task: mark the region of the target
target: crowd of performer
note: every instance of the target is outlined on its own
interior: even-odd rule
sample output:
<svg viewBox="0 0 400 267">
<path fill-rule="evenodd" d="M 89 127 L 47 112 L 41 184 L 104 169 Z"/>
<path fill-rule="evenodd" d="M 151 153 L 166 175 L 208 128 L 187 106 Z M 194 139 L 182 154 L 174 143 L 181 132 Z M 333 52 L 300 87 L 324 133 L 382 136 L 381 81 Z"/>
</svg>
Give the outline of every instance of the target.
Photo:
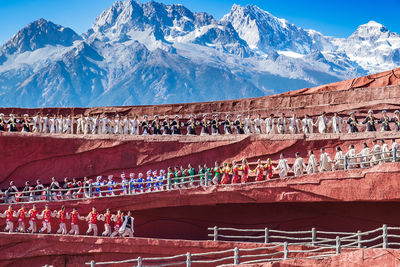
<svg viewBox="0 0 400 267">
<path fill-rule="evenodd" d="M 112 214 L 110 209 L 108 209 L 102 214 L 97 211 L 95 206 L 93 207 L 90 213 L 85 216 L 81 216 L 75 207 L 70 211 L 67 211 L 65 206 L 61 206 L 60 210 L 51 210 L 47 204 L 43 210 L 38 210 L 37 205 L 34 203 L 31 209 L 27 208 L 23 204 L 19 209 L 14 210 L 12 205 L 9 205 L 7 210 L 0 214 L 0 218 L 5 218 L 6 224 L 4 232 L 39 233 L 49 234 L 53 233 L 65 235 L 79 235 L 80 231 L 78 221 L 86 221 L 88 225 L 86 232 L 86 235 L 98 236 L 98 224 L 102 222 L 104 225 L 104 231 L 101 236 L 113 237 L 117 236 L 124 237 L 133 237 L 134 231 L 133 227 L 134 220 L 129 210 L 126 215 L 119 210 L 114 214 Z M 56 218 L 59 222 L 57 232 L 52 231 L 52 225 L 51 218 Z M 67 221 L 70 221 L 70 230 L 67 229 Z M 15 222 L 18 222 L 15 228 L 14 224 Z"/>
<path fill-rule="evenodd" d="M 307 115 L 302 118 L 298 118 L 295 113 L 288 117 L 283 113 L 278 116 L 271 114 L 265 119 L 260 114 L 255 117 L 238 115 L 233 116 L 229 114 L 223 115 L 216 114 L 190 115 L 188 120 L 183 120 L 179 114 L 171 118 L 167 115 L 162 117 L 155 115 L 151 119 L 146 115 L 140 120 L 138 116 L 118 115 L 113 116 L 101 115 L 90 115 L 86 116 L 82 114 L 78 116 L 48 115 L 39 113 L 32 117 L 27 114 L 18 118 L 11 113 L 6 119 L 4 114 L 0 114 L 0 131 L 16 132 L 20 129 L 24 132 L 70 134 L 104 134 L 139 135 L 180 135 L 184 132 L 188 135 L 208 135 L 231 134 L 312 134 L 313 132 L 326 133 L 359 132 L 362 125 L 365 125 L 365 131 L 400 131 L 400 112 L 396 110 L 391 118 L 384 109 L 380 116 L 375 116 L 373 111 L 369 110 L 367 116 L 360 122 L 352 111 L 346 121 L 335 112 L 329 119 L 325 112 L 315 119 Z"/>
<path fill-rule="evenodd" d="M 293 156 L 295 162 L 290 166 L 282 153 L 275 167 L 269 157 L 266 161 L 258 160 L 254 168 L 250 168 L 248 161 L 244 158 L 240 161 L 233 161 L 232 163 L 216 161 L 212 167 L 202 163 L 197 169 L 191 164 L 186 167 L 182 166 L 168 167 L 167 170 L 154 171 L 150 170 L 145 174 L 130 173 L 128 178 L 124 172 L 116 180 L 112 174 L 105 177 L 99 176 L 94 180 L 85 177 L 81 180 L 65 178 L 62 186 L 53 176 L 50 186 L 46 187 L 37 179 L 35 186 L 27 182 L 21 192 L 11 180 L 9 188 L 5 191 L 6 201 L 10 203 L 50 200 L 73 199 L 131 194 L 166 190 L 168 187 L 172 189 L 188 188 L 196 186 L 236 184 L 249 182 L 249 176 L 255 176 L 255 182 L 272 179 L 275 174 L 282 178 L 288 177 L 290 172 L 297 176 L 327 171 L 344 170 L 347 163 L 347 169 L 368 167 L 386 162 L 392 161 L 394 151 L 400 159 L 400 144 L 393 138 L 390 145 L 384 140 L 372 140 L 372 146 L 364 142 L 361 151 L 357 152 L 352 144 L 345 153 L 340 146 L 336 147 L 336 154 L 332 157 L 321 147 L 318 161 L 313 150 L 308 151 L 307 165 L 298 151 Z"/>
</svg>

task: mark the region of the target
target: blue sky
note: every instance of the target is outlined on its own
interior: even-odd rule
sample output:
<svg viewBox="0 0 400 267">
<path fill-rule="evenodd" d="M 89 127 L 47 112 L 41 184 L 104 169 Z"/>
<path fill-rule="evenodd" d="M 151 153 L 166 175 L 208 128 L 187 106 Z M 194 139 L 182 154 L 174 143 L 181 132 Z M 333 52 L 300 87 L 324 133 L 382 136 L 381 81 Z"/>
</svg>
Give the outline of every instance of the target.
<svg viewBox="0 0 400 267">
<path fill-rule="evenodd" d="M 357 1 L 353 0 L 318 1 L 304 0 L 224 0 L 220 1 L 212 0 L 158 0 L 166 4 L 177 3 L 182 4 L 193 11 L 206 11 L 218 19 L 228 12 L 234 3 L 242 5 L 254 4 L 278 17 L 284 18 L 298 26 L 315 29 L 326 35 L 341 37 L 347 37 L 360 25 L 372 20 L 382 23 L 392 31 L 400 33 L 399 13 L 400 9 L 400 0 L 384 0 L 380 1 L 372 0 Z M 0 44 L 2 44 L 20 29 L 24 27 L 29 23 L 40 18 L 44 18 L 71 28 L 80 34 L 90 28 L 96 16 L 111 5 L 116 0 L 0 0 Z"/>
</svg>

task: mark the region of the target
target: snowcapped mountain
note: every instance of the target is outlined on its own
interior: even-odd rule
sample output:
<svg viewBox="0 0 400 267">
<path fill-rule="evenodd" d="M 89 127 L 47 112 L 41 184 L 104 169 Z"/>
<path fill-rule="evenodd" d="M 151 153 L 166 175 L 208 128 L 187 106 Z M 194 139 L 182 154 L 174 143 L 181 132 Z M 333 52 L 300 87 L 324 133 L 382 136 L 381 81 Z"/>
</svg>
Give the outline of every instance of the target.
<svg viewBox="0 0 400 267">
<path fill-rule="evenodd" d="M 79 35 L 72 30 L 43 19 L 33 22 L 21 30 L 0 48 L 0 100 L 3 106 L 35 107 L 40 106 L 92 106 L 153 104 L 218 100 L 260 96 L 327 83 L 393 68 L 400 64 L 400 36 L 375 22 L 362 25 L 347 39 L 328 37 L 314 30 L 305 30 L 254 6 L 244 6 L 234 5 L 229 13 L 219 20 L 204 12 L 195 13 L 181 5 L 166 5 L 155 2 L 141 3 L 130 0 L 116 2 L 97 17 L 93 25 L 86 33 Z"/>
<path fill-rule="evenodd" d="M 357 30 L 348 38 L 344 40 L 337 40 L 338 50 L 345 52 L 351 60 L 356 62 L 363 68 L 371 72 L 378 72 L 384 69 L 389 69 L 400 65 L 400 34 L 390 32 L 384 25 L 371 21 L 366 24 L 359 26 Z"/>
<path fill-rule="evenodd" d="M 230 23 L 220 22 L 214 19 L 212 16 L 205 13 L 193 13 L 182 5 L 172 5 L 168 6 L 155 2 L 150 2 L 143 4 L 132 1 L 118 2 L 108 9 L 103 12 L 96 20 L 92 28 L 84 36 L 90 41 L 100 40 L 103 42 L 125 42 L 131 40 L 136 40 L 145 45 L 148 49 L 153 50 L 159 48 L 171 52 L 175 51 L 171 45 L 177 42 L 192 43 L 212 47 L 221 51 L 235 54 L 243 56 L 249 56 L 251 52 L 245 41 L 241 40 L 235 30 Z"/>
<path fill-rule="evenodd" d="M 75 40 L 79 40 L 82 38 L 71 29 L 62 27 L 44 19 L 40 19 L 36 21 L 31 23 L 26 27 L 21 30 L 15 35 L 7 42 L 3 45 L 2 50 L 5 54 L 11 55 L 17 53 L 22 53 L 28 51 L 33 51 L 37 49 L 42 48 L 47 45 L 54 45 L 71 46 Z"/>
<path fill-rule="evenodd" d="M 248 5 L 244 7 L 234 4 L 229 14 L 225 15 L 222 20 L 225 21 L 230 22 L 236 30 L 241 38 L 246 41 L 251 48 L 267 52 L 279 50 L 287 50 L 302 54 L 306 54 L 316 50 L 326 50 L 326 48 L 331 48 L 331 43 L 328 38 L 317 32 L 316 31 L 308 32 L 294 25 L 283 19 L 277 18 L 266 11 L 262 10 L 256 6 Z"/>
</svg>

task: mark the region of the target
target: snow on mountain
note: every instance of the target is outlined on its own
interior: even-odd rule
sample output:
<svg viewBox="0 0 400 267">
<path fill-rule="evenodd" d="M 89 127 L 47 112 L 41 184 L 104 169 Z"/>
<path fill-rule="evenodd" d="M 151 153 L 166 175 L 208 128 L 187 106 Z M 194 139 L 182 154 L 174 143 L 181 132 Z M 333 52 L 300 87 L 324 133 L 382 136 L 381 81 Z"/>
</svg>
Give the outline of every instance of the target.
<svg viewBox="0 0 400 267">
<path fill-rule="evenodd" d="M 104 89 L 105 72 L 96 64 L 103 59 L 100 55 L 83 41 L 79 41 L 69 48 L 55 50 L 62 53 L 44 63 L 38 62 L 39 66 L 25 64 L 25 67 L 15 69 L 11 68 L 5 71 L 0 72 L 0 98 L 2 103 L 6 106 L 20 106 L 24 107 L 37 106 L 67 106 L 73 104 L 75 106 L 87 106 L 90 102 L 93 96 L 100 94 Z M 50 51 L 52 51 L 53 47 L 45 47 L 30 53 L 26 52 L 27 57 L 38 58 Z M 34 70 L 35 67 L 40 70 Z"/>
<path fill-rule="evenodd" d="M 40 19 L 36 21 L 29 24 L 28 26 L 21 30 L 15 35 L 7 42 L 3 45 L 2 52 L 9 55 L 17 53 L 22 53 L 26 51 L 33 51 L 40 48 L 44 47 L 46 45 L 54 45 L 71 46 L 75 40 L 79 40 L 82 38 L 77 34 L 70 28 L 66 28 L 43 19 Z"/>
<path fill-rule="evenodd" d="M 323 35 L 315 31 L 310 33 L 294 25 L 283 19 L 278 18 L 270 14 L 270 13 L 252 5 L 248 5 L 244 7 L 234 4 L 229 14 L 225 15 L 222 20 L 230 22 L 236 30 L 241 38 L 245 40 L 252 49 L 258 49 L 265 52 L 273 50 L 286 50 L 296 52 L 303 54 L 308 53 L 314 50 L 325 50 L 325 47 L 329 47 L 330 45 L 329 41 L 325 40 Z"/>
<path fill-rule="evenodd" d="M 260 96 L 318 85 L 392 68 L 399 64 L 400 38 L 398 34 L 392 33 L 382 25 L 374 22 L 362 25 L 347 39 L 325 36 L 314 30 L 305 30 L 254 6 L 244 6 L 234 5 L 229 13 L 219 20 L 204 12 L 195 13 L 181 5 L 166 5 L 155 2 L 141 3 L 130 0 L 115 3 L 99 15 L 90 29 L 80 36 L 72 30 L 43 19 L 33 22 L 20 31 L 0 48 L 0 100 L 3 106 L 92 106 L 153 104 L 218 100 Z"/>
<path fill-rule="evenodd" d="M 339 51 L 344 51 L 352 61 L 356 62 L 363 68 L 371 72 L 378 72 L 384 69 L 391 69 L 400 65 L 400 35 L 396 33 L 392 33 L 383 25 L 373 21 L 371 21 L 366 24 L 360 26 L 348 39 L 338 41 Z"/>
<path fill-rule="evenodd" d="M 151 51 L 139 43 L 137 42 L 128 45 L 118 45 L 116 50 L 115 48 L 104 51 L 107 55 L 112 53 L 117 61 L 108 73 L 110 82 L 109 89 L 105 91 L 94 100 L 92 104 L 101 105 L 116 105 L 136 103 L 142 103 L 153 104 L 177 102 L 177 98 L 180 102 L 205 101 L 212 99 L 235 98 L 242 98 L 247 95 L 260 95 L 264 93 L 261 90 L 245 79 L 238 76 L 225 69 L 215 66 L 194 62 L 180 55 L 172 53 L 159 49 Z M 124 55 L 129 58 L 125 58 L 119 55 Z M 213 89 L 218 87 L 218 91 Z"/>
<path fill-rule="evenodd" d="M 173 53 L 172 44 L 176 42 L 190 42 L 213 47 L 222 51 L 242 56 L 249 56 L 251 52 L 245 41 L 241 40 L 233 27 L 228 23 L 222 23 L 214 19 L 212 16 L 205 13 L 193 13 L 182 5 L 166 5 L 156 2 L 140 3 L 133 1 L 128 1 L 124 2 L 118 2 L 108 9 L 103 12 L 96 20 L 92 28 L 85 35 L 88 40 L 100 40 L 108 42 L 122 42 L 132 40 L 138 41 L 144 44 L 148 49 L 154 50 L 159 48 Z"/>
</svg>

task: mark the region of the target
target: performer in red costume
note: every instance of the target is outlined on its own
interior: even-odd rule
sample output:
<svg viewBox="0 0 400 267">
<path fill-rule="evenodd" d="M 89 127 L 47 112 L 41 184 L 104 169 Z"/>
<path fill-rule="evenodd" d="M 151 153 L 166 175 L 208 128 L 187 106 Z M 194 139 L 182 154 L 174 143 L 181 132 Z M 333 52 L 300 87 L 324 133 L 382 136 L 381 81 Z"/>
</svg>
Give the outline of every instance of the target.
<svg viewBox="0 0 400 267">
<path fill-rule="evenodd" d="M 240 171 L 239 165 L 237 165 L 236 161 L 233 161 L 232 164 L 232 184 L 240 183 L 240 182 L 239 169 Z"/>
<path fill-rule="evenodd" d="M 36 204 L 34 204 L 32 208 L 32 209 L 29 210 L 28 215 L 30 217 L 29 221 L 29 225 L 30 225 L 27 231 L 27 232 L 36 233 L 37 229 L 36 222 L 38 218 L 38 212 Z"/>
<path fill-rule="evenodd" d="M 66 223 L 66 214 L 67 216 L 64 204 L 59 211 L 56 211 L 53 213 L 57 214 L 57 218 L 59 218 L 59 228 L 57 232 L 57 234 L 61 234 L 65 235 L 69 232 L 67 232 Z"/>
<path fill-rule="evenodd" d="M 257 164 L 257 165 L 256 169 L 252 172 L 256 173 L 256 180 L 254 181 L 258 182 L 263 180 L 264 174 L 264 167 L 261 162 L 261 159 L 258 159 Z"/>
<path fill-rule="evenodd" d="M 50 234 L 51 232 L 51 225 L 50 218 L 54 216 L 50 209 L 49 208 L 47 204 L 46 203 L 45 208 L 42 212 L 39 217 L 42 218 L 43 227 L 39 230 L 39 233 L 41 233 L 47 230 L 47 234 Z"/>
<path fill-rule="evenodd" d="M 77 211 L 76 207 L 75 209 L 74 207 L 73 210 L 69 215 L 68 213 L 68 219 L 71 219 L 71 229 L 69 233 L 67 234 L 73 235 L 71 234 L 78 235 L 79 235 L 79 232 L 78 219 L 80 220 L 84 220 L 85 218 L 86 217 L 81 217 Z"/>
<path fill-rule="evenodd" d="M 112 218 L 115 222 L 114 228 L 114 232 L 109 236 L 111 237 L 115 237 L 113 236 L 119 235 L 119 230 L 122 225 L 122 219 L 124 215 L 120 210 L 118 210 L 116 215 L 113 215 L 113 218 Z"/>
<path fill-rule="evenodd" d="M 230 180 L 229 173 L 230 175 L 230 168 L 227 162 L 224 162 L 223 164 L 222 171 L 223 175 L 222 177 L 221 184 L 229 184 Z"/>
<path fill-rule="evenodd" d="M 19 224 L 17 230 L 15 231 L 20 232 L 26 233 L 25 232 L 25 222 L 26 212 L 25 207 L 23 204 L 20 209 L 19 209 L 17 213 L 18 223 Z"/>
<path fill-rule="evenodd" d="M 88 220 L 88 225 L 89 225 L 88 229 L 86 233 L 86 235 L 89 235 L 93 230 L 93 236 L 97 236 L 98 231 L 97 224 L 98 217 L 99 215 L 95 207 L 92 207 L 92 211 L 90 212 L 86 218 L 87 222 Z"/>
<path fill-rule="evenodd" d="M 266 172 L 266 177 L 267 179 L 271 179 L 273 175 L 273 167 L 272 162 L 270 158 L 269 159 L 268 157 L 267 162 L 265 165 L 265 169 L 267 173 Z"/>
<path fill-rule="evenodd" d="M 246 158 L 242 159 L 242 165 L 240 167 L 241 172 L 242 170 L 241 183 L 246 183 L 248 182 L 248 178 L 249 168 L 248 163 Z"/>
<path fill-rule="evenodd" d="M 7 232 L 12 233 L 13 231 L 13 218 L 14 212 L 11 205 L 9 205 L 7 210 L 4 213 L 0 214 L 0 217 L 5 218 L 6 218 L 6 229 L 5 227 L 4 232 Z"/>
<path fill-rule="evenodd" d="M 111 224 L 112 216 L 110 209 L 107 209 L 105 214 L 101 215 L 101 218 L 104 222 L 104 227 L 105 231 L 100 235 L 104 236 L 108 236 L 110 235 L 112 230 L 111 229 Z"/>
</svg>

